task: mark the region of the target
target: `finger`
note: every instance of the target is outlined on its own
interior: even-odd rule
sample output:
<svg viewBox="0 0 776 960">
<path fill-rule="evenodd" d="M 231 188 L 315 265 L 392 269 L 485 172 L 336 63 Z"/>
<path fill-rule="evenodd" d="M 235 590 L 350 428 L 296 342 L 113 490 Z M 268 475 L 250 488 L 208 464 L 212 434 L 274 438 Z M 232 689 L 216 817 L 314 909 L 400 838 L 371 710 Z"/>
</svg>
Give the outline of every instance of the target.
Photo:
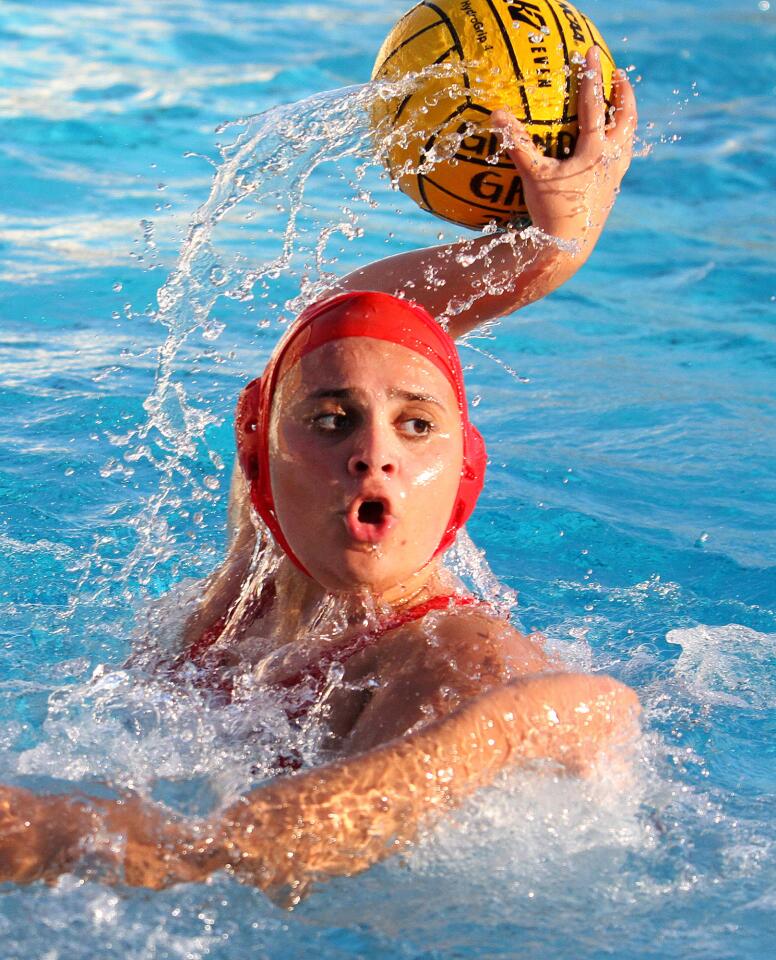
<svg viewBox="0 0 776 960">
<path fill-rule="evenodd" d="M 580 79 L 578 98 L 578 113 L 579 135 L 574 155 L 585 159 L 589 159 L 602 153 L 605 140 L 605 128 L 606 116 L 602 85 L 602 79 L 599 48 L 595 46 L 589 49 L 586 56 L 585 66 Z"/>
<path fill-rule="evenodd" d="M 611 98 L 612 106 L 611 112 L 613 120 L 606 133 L 607 140 L 620 149 L 630 149 L 637 125 L 638 117 L 635 94 L 631 85 L 624 71 L 618 69 L 614 79 Z"/>
<path fill-rule="evenodd" d="M 510 111 L 500 107 L 491 114 L 491 126 L 500 138 L 502 145 L 520 174 L 530 174 L 535 173 L 545 165 L 546 159 L 534 143 L 530 135 L 522 123 L 516 119 Z"/>
</svg>

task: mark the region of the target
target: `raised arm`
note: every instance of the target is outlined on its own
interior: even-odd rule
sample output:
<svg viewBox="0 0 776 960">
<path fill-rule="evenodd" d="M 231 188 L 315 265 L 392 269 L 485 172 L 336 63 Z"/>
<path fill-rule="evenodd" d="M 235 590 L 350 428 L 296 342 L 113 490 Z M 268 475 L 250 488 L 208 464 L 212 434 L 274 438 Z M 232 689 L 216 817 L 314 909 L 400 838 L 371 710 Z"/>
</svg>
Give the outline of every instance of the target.
<svg viewBox="0 0 776 960">
<path fill-rule="evenodd" d="M 548 159 L 538 150 L 523 126 L 506 109 L 493 112 L 491 122 L 520 174 L 533 228 L 526 231 L 512 229 L 450 244 L 404 253 L 369 265 L 344 277 L 340 290 L 378 290 L 411 298 L 421 303 L 432 315 L 447 322 L 450 334 L 458 338 L 484 322 L 508 314 L 551 293 L 572 276 L 587 260 L 601 233 L 630 162 L 637 119 L 635 97 L 624 72 L 615 76 L 612 95 L 613 121 L 607 126 L 602 92 L 599 53 L 596 47 L 590 49 L 580 86 L 579 107 L 579 136 L 573 156 L 563 160 Z"/>
<path fill-rule="evenodd" d="M 223 867 L 288 904 L 312 882 L 333 876 L 355 874 L 396 851 L 413 838 L 420 824 L 487 784 L 507 766 L 549 759 L 573 774 L 586 773 L 600 757 L 627 743 L 637 731 L 638 701 L 631 690 L 609 677 L 566 674 L 546 674 L 525 678 L 483 694 L 446 717 L 358 756 L 276 781 L 249 794 L 217 818 L 198 824 L 170 820 L 162 810 L 133 798 L 127 801 L 86 800 L 69 797 L 38 797 L 26 791 L 0 787 L 0 881 L 28 882 L 72 870 L 87 849 L 115 881 L 154 888 L 184 881 L 198 881 Z"/>
</svg>

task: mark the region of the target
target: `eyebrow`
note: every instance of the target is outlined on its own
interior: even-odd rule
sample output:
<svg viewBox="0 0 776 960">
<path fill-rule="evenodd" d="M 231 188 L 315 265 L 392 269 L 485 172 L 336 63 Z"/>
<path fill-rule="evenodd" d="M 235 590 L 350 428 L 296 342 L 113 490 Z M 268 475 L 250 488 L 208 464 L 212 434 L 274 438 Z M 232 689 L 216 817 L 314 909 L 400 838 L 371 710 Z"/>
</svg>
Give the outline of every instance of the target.
<svg viewBox="0 0 776 960">
<path fill-rule="evenodd" d="M 431 395 L 413 391 L 408 391 L 397 389 L 391 389 L 388 393 L 389 398 L 395 398 L 404 400 L 408 402 L 419 402 L 431 404 L 443 409 L 443 403 Z M 348 399 L 361 392 L 354 388 L 322 388 L 313 392 L 308 395 L 308 400 L 327 399 Z"/>
<path fill-rule="evenodd" d="M 388 395 L 392 398 L 398 398 L 410 402 L 419 402 L 431 404 L 441 408 L 443 407 L 443 403 L 431 395 L 413 391 L 395 390 L 391 390 Z"/>
</svg>

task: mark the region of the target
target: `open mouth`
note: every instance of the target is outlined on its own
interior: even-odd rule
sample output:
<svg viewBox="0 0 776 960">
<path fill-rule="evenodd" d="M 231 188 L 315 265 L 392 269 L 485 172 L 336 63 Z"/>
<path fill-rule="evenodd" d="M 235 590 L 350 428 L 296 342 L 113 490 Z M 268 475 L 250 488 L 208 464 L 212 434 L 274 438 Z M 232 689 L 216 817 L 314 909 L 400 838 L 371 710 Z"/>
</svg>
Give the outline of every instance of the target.
<svg viewBox="0 0 776 960">
<path fill-rule="evenodd" d="M 382 523 L 385 513 L 385 506 L 380 500 L 365 500 L 360 505 L 357 512 L 357 517 L 359 522 L 364 524 L 375 525 Z"/>
<path fill-rule="evenodd" d="M 351 538 L 358 542 L 375 544 L 380 542 L 385 538 L 392 527 L 395 520 L 390 511 L 390 505 L 387 500 L 374 498 L 365 498 L 354 501 L 345 515 L 345 523 Z"/>
</svg>

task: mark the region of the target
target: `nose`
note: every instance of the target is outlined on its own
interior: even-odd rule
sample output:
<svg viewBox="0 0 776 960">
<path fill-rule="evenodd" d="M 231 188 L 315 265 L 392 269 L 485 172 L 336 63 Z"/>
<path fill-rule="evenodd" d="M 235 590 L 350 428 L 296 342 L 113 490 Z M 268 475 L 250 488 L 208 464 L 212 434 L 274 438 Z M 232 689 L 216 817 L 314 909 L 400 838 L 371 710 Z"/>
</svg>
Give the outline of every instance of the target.
<svg viewBox="0 0 776 960">
<path fill-rule="evenodd" d="M 396 472 L 398 465 L 397 456 L 391 442 L 390 431 L 383 428 L 378 424 L 368 424 L 354 438 L 354 444 L 347 465 L 348 473 L 352 476 L 360 476 L 364 477 L 372 475 L 392 476 Z"/>
</svg>

